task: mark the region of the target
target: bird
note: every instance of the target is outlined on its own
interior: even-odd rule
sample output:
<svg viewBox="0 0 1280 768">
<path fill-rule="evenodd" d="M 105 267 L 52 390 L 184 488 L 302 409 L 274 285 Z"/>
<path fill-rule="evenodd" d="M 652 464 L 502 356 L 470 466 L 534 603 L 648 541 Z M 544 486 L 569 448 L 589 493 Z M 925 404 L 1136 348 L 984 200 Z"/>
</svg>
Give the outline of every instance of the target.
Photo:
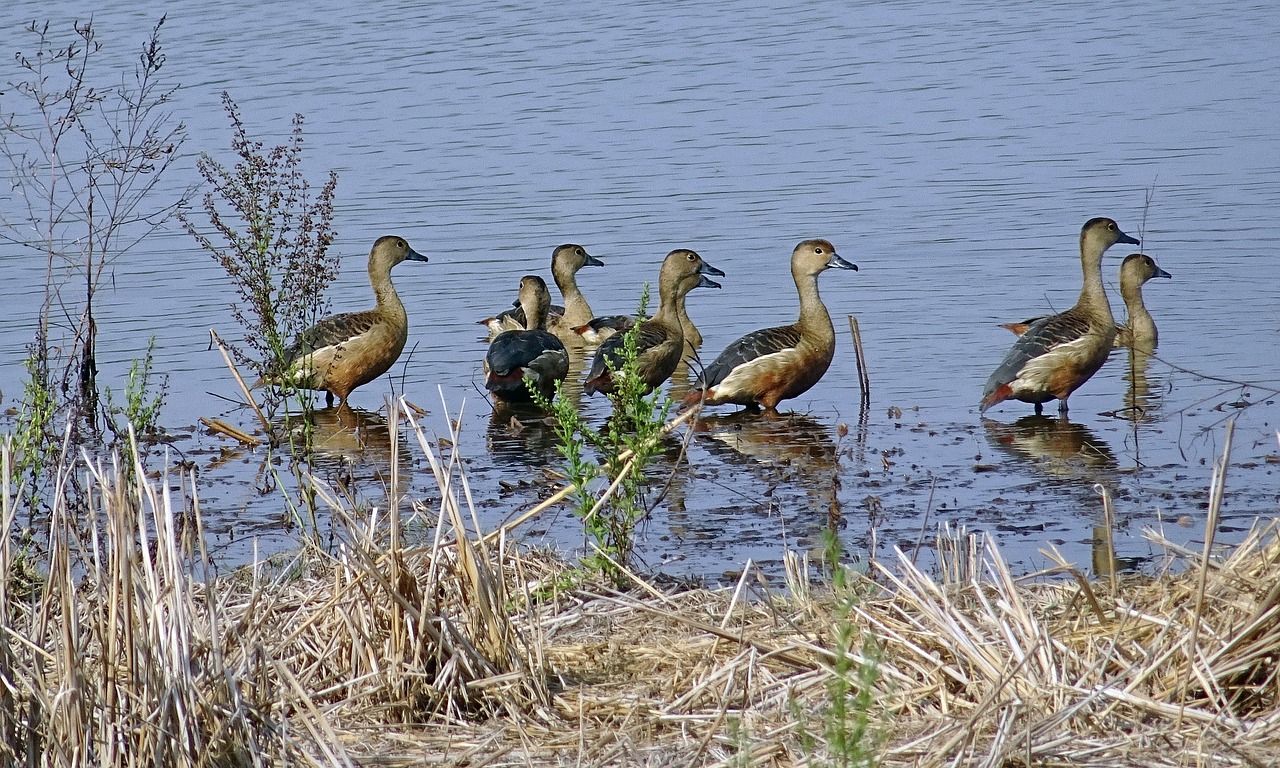
<svg viewBox="0 0 1280 768">
<path fill-rule="evenodd" d="M 1143 301 L 1141 290 L 1143 284 L 1153 277 L 1172 278 L 1171 274 L 1160 268 L 1150 256 L 1138 252 L 1125 257 L 1120 269 L 1120 292 L 1125 302 L 1129 319 L 1128 323 L 1117 325 L 1117 333 L 1113 344 L 1115 348 L 1133 347 L 1135 337 L 1133 329 L 1137 331 L 1136 337 L 1139 347 L 1154 349 L 1158 342 L 1158 334 L 1153 320 Z M 1006 323 L 1001 326 L 1021 336 L 1032 324 L 1044 318 L 1042 316 L 1015 323 Z"/>
<path fill-rule="evenodd" d="M 679 316 L 679 307 L 684 297 L 695 287 L 721 288 L 720 284 L 709 279 L 707 275 L 724 276 L 724 272 L 706 263 L 698 253 L 685 247 L 670 252 L 665 258 L 659 276 L 659 307 L 653 317 L 640 322 L 640 327 L 635 331 L 637 348 L 636 369 L 645 386 L 645 393 L 649 393 L 672 375 L 682 356 L 685 342 Z M 621 368 L 625 334 L 615 334 L 604 341 L 596 352 L 584 385 L 584 392 L 590 395 L 597 392 L 612 393 L 616 389 L 615 373 Z"/>
<path fill-rule="evenodd" d="M 563 339 L 577 339 L 575 328 L 589 322 L 595 316 L 576 283 L 576 274 L 583 266 L 604 266 L 604 262 L 598 258 L 589 254 L 582 245 L 568 243 L 556 247 L 552 252 L 551 269 L 553 279 L 564 298 L 565 306 L 549 305 L 547 329 Z M 525 330 L 526 319 L 518 298 L 512 308 L 479 322 L 488 327 L 491 340 L 505 330 Z"/>
<path fill-rule="evenodd" d="M 1068 397 L 1100 368 L 1109 355 L 1117 331 L 1105 292 L 1101 275 L 1101 264 L 1104 252 L 1115 243 L 1140 244 L 1139 240 L 1124 233 L 1113 219 L 1097 216 L 1086 222 L 1081 231 L 1079 245 L 1083 276 L 1083 284 L 1077 303 L 1067 311 L 1036 320 L 1017 340 L 986 383 L 980 406 L 981 414 L 997 403 L 1011 398 L 1034 404 L 1036 413 L 1042 413 L 1044 402 L 1059 399 L 1059 413 L 1065 416 L 1068 410 Z"/>
<path fill-rule="evenodd" d="M 254 387 L 264 384 L 283 385 L 326 392 L 326 405 L 332 407 L 334 396 L 345 406 L 352 391 L 386 373 L 399 357 L 407 340 L 408 323 L 406 310 L 395 290 L 390 278 L 391 269 L 405 260 L 428 262 L 427 257 L 413 250 L 404 238 L 388 234 L 376 240 L 369 254 L 368 273 L 377 304 L 372 310 L 334 315 L 323 319 L 298 335 L 284 353 L 282 360 L 270 366 Z"/>
<path fill-rule="evenodd" d="M 574 329 L 586 345 L 591 346 L 599 345 L 613 334 L 629 330 L 637 320 L 636 316 L 626 315 L 611 315 L 593 318 L 590 322 Z M 676 311 L 685 341 L 682 357 L 687 358 L 692 356 L 702 344 L 704 337 L 688 315 L 685 296 L 681 296 Z"/>
<path fill-rule="evenodd" d="M 791 254 L 791 271 L 799 294 L 800 310 L 798 322 L 790 325 L 763 329 L 746 334 L 732 343 L 703 371 L 694 389 L 684 398 L 687 406 L 701 401 L 704 405 L 737 404 L 753 409 L 761 406 L 773 413 L 780 401 L 798 396 L 813 387 L 826 372 L 834 356 L 835 332 L 830 316 L 819 294 L 817 279 L 822 272 L 830 268 L 857 270 L 857 266 L 841 257 L 831 243 L 824 239 L 810 239 L 799 243 Z"/>
<path fill-rule="evenodd" d="M 491 342 L 484 362 L 485 386 L 497 399 L 509 403 L 524 403 L 532 401 L 531 390 L 538 392 L 543 399 L 550 400 L 554 395 L 557 383 L 565 379 L 569 366 L 568 354 L 562 341 L 546 329 L 550 295 L 544 279 L 535 275 L 526 275 L 520 280 L 519 299 L 523 316 L 528 319 L 528 329 L 504 331 Z"/>
<path fill-rule="evenodd" d="M 1120 271 L 1120 291 L 1127 309 L 1127 323 L 1118 325 L 1115 343 L 1116 347 L 1135 347 L 1141 349 L 1154 350 L 1158 343 L 1158 332 L 1153 318 L 1145 306 L 1142 295 L 1142 285 L 1153 277 L 1172 278 L 1171 274 L 1159 267 L 1153 258 L 1146 254 L 1135 253 L 1127 256 L 1122 263 Z"/>
</svg>

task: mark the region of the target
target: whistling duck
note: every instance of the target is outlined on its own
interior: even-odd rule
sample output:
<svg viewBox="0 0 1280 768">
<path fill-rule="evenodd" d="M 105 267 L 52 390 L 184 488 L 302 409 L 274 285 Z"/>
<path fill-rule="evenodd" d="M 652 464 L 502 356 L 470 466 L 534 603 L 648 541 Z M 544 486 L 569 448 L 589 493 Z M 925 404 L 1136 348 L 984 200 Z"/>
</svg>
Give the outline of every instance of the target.
<svg viewBox="0 0 1280 768">
<path fill-rule="evenodd" d="M 985 385 L 979 412 L 1010 398 L 1034 404 L 1036 413 L 1041 413 L 1043 403 L 1058 398 L 1060 414 L 1067 414 L 1067 398 L 1100 368 L 1109 355 L 1117 331 L 1104 288 L 1101 273 L 1103 253 L 1114 243 L 1140 244 L 1137 239 L 1125 234 L 1111 218 L 1099 217 L 1087 221 L 1080 233 L 1080 253 L 1083 275 L 1083 285 L 1076 305 L 1062 313 L 1038 319 L 1018 339 Z"/>
<path fill-rule="evenodd" d="M 1136 253 L 1126 257 L 1121 266 L 1120 275 L 1120 291 L 1127 309 L 1127 323 L 1118 325 L 1115 346 L 1154 350 L 1158 343 L 1158 332 L 1152 316 L 1145 306 L 1142 295 L 1142 285 L 1153 277 L 1172 278 L 1171 274 L 1160 268 L 1152 258 L 1146 254 Z"/>
<path fill-rule="evenodd" d="M 686 405 L 702 401 L 707 405 L 731 403 L 753 408 L 761 406 L 774 412 L 779 401 L 799 396 L 817 383 L 827 370 L 834 356 L 835 333 L 830 316 L 819 294 L 817 276 L 829 268 L 857 270 L 857 266 L 838 255 L 833 245 L 828 240 L 812 239 L 798 243 L 791 256 L 791 271 L 799 294 L 800 312 L 798 321 L 791 325 L 757 330 L 734 341 L 705 369 L 696 388 L 685 399 Z"/>
<path fill-rule="evenodd" d="M 549 305 L 547 330 L 562 338 L 577 338 L 574 329 L 590 321 L 595 316 L 576 283 L 576 274 L 583 266 L 604 266 L 604 262 L 588 253 L 583 246 L 571 243 L 558 246 L 553 252 L 551 262 L 552 276 L 565 301 L 565 306 Z M 513 308 L 479 322 L 489 328 L 491 340 L 505 330 L 525 330 L 526 319 L 519 298 L 513 304 Z"/>
<path fill-rule="evenodd" d="M 698 253 L 688 249 L 675 249 L 667 255 L 661 269 L 659 279 L 659 308 L 653 317 L 642 321 L 637 332 L 637 370 L 646 385 L 646 392 L 650 392 L 671 376 L 682 357 L 685 342 L 678 312 L 683 298 L 695 287 L 722 287 L 706 275 L 724 276 L 724 272 L 704 262 Z M 596 353 L 584 384 L 584 392 L 591 394 L 598 392 L 612 393 L 615 389 L 614 372 L 621 366 L 621 356 L 625 334 L 615 334 L 604 341 Z"/>
<path fill-rule="evenodd" d="M 402 237 L 388 235 L 379 238 L 372 247 L 368 263 L 368 273 L 376 300 L 375 309 L 336 315 L 324 319 L 299 335 L 285 351 L 283 365 L 271 366 L 255 386 L 265 383 L 280 384 L 286 382 L 297 388 L 325 391 L 327 404 L 331 406 L 335 395 L 344 405 L 353 390 L 375 379 L 390 369 L 400 355 L 407 340 L 407 313 L 390 280 L 391 268 L 406 260 L 427 262 L 427 257 L 414 251 Z"/>
<path fill-rule="evenodd" d="M 598 345 L 614 334 L 628 330 L 636 323 L 636 317 L 628 315 L 612 315 L 592 318 L 590 322 L 579 326 L 574 329 L 587 345 Z"/>
<path fill-rule="evenodd" d="M 635 323 L 636 317 L 628 315 L 614 315 L 594 318 L 588 323 L 574 329 L 587 345 L 597 345 L 616 333 L 628 331 Z M 681 295 L 676 310 L 685 340 L 683 357 L 691 357 L 701 345 L 703 340 L 702 335 L 687 313 L 686 296 Z"/>
<path fill-rule="evenodd" d="M 530 321 L 528 330 L 508 330 L 498 335 L 490 345 L 484 364 L 486 388 L 497 398 L 510 403 L 531 401 L 531 388 L 548 400 L 554 396 L 556 384 L 566 377 L 569 365 L 568 355 L 564 345 L 555 335 L 546 330 L 550 295 L 544 280 L 535 274 L 522 277 L 519 292 L 522 315 Z"/>
<path fill-rule="evenodd" d="M 1152 317 L 1144 304 L 1141 289 L 1143 284 L 1153 277 L 1171 278 L 1170 274 L 1159 267 L 1150 256 L 1143 254 L 1131 254 L 1123 260 L 1120 270 L 1120 292 L 1125 302 L 1129 319 L 1128 324 L 1118 324 L 1114 348 L 1132 347 L 1136 336 L 1139 347 L 1154 349 L 1158 342 L 1158 334 Z M 1041 316 L 1016 323 L 1005 323 L 1000 326 L 1018 335 L 1024 334 L 1031 325 L 1045 318 Z"/>
</svg>

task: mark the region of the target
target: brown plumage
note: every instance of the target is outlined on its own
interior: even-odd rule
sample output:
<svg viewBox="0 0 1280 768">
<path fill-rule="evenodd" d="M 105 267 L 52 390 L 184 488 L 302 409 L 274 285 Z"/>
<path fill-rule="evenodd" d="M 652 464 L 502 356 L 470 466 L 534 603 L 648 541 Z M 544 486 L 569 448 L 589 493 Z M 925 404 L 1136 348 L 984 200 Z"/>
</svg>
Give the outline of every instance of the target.
<svg viewBox="0 0 1280 768">
<path fill-rule="evenodd" d="M 672 375 L 681 358 L 685 344 L 678 308 L 684 297 L 695 287 L 721 287 L 706 275 L 724 276 L 723 272 L 705 263 L 697 253 L 688 249 L 677 249 L 669 253 L 665 259 L 659 275 L 659 308 L 653 317 L 642 322 L 637 332 L 637 372 L 646 384 L 646 391 L 651 391 Z M 615 334 L 604 341 L 596 353 L 584 384 L 584 391 L 588 394 L 599 392 L 612 393 L 615 389 L 613 374 L 621 364 L 621 354 L 625 335 Z"/>
<path fill-rule="evenodd" d="M 390 280 L 391 268 L 406 260 L 427 262 L 427 258 L 413 250 L 403 238 L 396 236 L 383 236 L 374 243 L 369 256 L 368 271 L 376 302 L 373 310 L 335 315 L 324 319 L 299 335 L 285 351 L 283 364 L 270 371 L 254 385 L 288 383 L 295 387 L 326 392 L 326 401 L 331 406 L 335 395 L 344 405 L 353 390 L 375 379 L 390 369 L 400 355 L 407 340 L 407 313 Z"/>
<path fill-rule="evenodd" d="M 1083 275 L 1083 285 L 1076 305 L 1062 313 L 1038 319 L 1018 339 L 986 383 L 980 407 L 980 413 L 1003 400 L 1014 399 L 1034 404 L 1036 413 L 1040 413 L 1044 402 L 1059 399 L 1059 413 L 1066 414 L 1068 397 L 1100 368 L 1109 355 L 1116 332 L 1115 324 L 1102 282 L 1101 265 L 1103 255 L 1110 246 L 1118 242 L 1138 244 L 1138 240 L 1123 233 L 1113 219 L 1099 217 L 1086 222 L 1080 234 L 1080 253 Z"/>
<path fill-rule="evenodd" d="M 570 243 L 561 245 L 553 250 L 551 265 L 552 276 L 565 301 L 564 306 L 549 305 L 547 330 L 564 339 L 577 337 L 574 328 L 590 322 L 595 315 L 576 283 L 576 274 L 583 266 L 604 266 L 604 262 L 588 253 L 582 245 Z M 525 330 L 526 318 L 518 299 L 511 309 L 479 322 L 489 328 L 491 340 L 505 330 Z"/>
<path fill-rule="evenodd" d="M 791 325 L 754 331 L 733 342 L 706 368 L 696 389 L 685 398 L 688 405 L 702 400 L 708 405 L 731 403 L 752 407 L 759 405 L 771 411 L 783 400 L 796 397 L 811 388 L 827 371 L 834 355 L 835 333 L 830 316 L 819 294 L 817 280 L 819 274 L 831 267 L 856 270 L 856 266 L 839 256 L 830 241 L 819 239 L 802 241 L 794 249 L 791 258 L 791 270 L 800 298 L 800 313 L 798 321 Z"/>
</svg>

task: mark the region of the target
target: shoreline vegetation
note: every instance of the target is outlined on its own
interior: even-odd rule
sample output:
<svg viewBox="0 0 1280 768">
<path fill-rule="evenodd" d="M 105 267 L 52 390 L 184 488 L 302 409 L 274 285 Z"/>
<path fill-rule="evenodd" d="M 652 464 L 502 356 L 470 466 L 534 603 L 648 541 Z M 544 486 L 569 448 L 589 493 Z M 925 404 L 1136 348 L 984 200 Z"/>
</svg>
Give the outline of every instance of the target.
<svg viewBox="0 0 1280 768">
<path fill-rule="evenodd" d="M 193 479 L 177 465 L 148 474 L 138 459 L 101 459 L 73 450 L 63 455 L 54 479 L 81 492 L 53 495 L 45 542 L 22 537 L 23 489 L 9 482 L 12 445 L 4 443 L 0 504 L 5 534 L 0 556 L 0 761 L 6 765 L 302 766 L 359 765 L 1034 765 L 1101 766 L 1271 765 L 1280 750 L 1280 541 L 1276 522 L 1260 526 L 1240 544 L 1207 557 L 1149 532 L 1167 554 L 1159 575 L 1110 574 L 1091 581 L 1066 562 L 1050 572 L 1019 579 L 985 537 L 940 529 L 936 573 L 919 570 L 906 554 L 861 573 L 788 553 L 785 579 L 770 579 L 747 564 L 736 587 L 715 589 L 653 584 L 630 572 L 624 585 L 478 529 L 465 477 L 448 448 L 457 435 L 432 440 L 403 408 L 390 439 L 404 433 L 435 472 L 439 506 L 404 497 L 394 508 L 355 509 L 317 478 L 311 480 L 340 533 L 331 550 L 302 535 L 297 553 L 218 575 L 207 553 Z M 1217 470 L 1210 496 L 1221 496 L 1224 472 Z M 388 498 L 399 499 L 394 461 Z"/>
</svg>

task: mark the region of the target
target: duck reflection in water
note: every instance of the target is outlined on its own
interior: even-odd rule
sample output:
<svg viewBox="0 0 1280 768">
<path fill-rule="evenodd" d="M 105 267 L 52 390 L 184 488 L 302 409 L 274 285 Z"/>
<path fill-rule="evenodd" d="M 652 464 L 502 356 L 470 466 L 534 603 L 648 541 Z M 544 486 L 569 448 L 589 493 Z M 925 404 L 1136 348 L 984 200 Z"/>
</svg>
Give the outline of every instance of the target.
<svg viewBox="0 0 1280 768">
<path fill-rule="evenodd" d="M 1125 383 L 1124 408 L 1118 415 L 1132 422 L 1150 423 L 1160 420 L 1160 408 L 1163 394 L 1169 384 L 1163 374 L 1154 374 L 1149 370 L 1154 351 L 1154 345 L 1145 347 L 1137 344 L 1127 350 L 1127 367 L 1122 377 Z"/>
<path fill-rule="evenodd" d="M 392 458 L 391 430 L 384 415 L 344 404 L 313 411 L 309 418 L 303 415 L 286 416 L 275 424 L 275 431 L 281 443 L 288 443 L 291 439 L 299 446 L 305 445 L 305 430 L 309 429 L 314 465 L 322 469 L 349 468 L 356 479 L 369 479 L 389 469 Z M 408 467 L 412 458 L 404 434 L 395 437 L 399 442 L 400 471 Z"/>
<path fill-rule="evenodd" d="M 836 468 L 836 445 L 827 427 L 810 415 L 794 413 L 780 413 L 771 418 L 760 418 L 759 414 L 750 410 L 743 410 L 731 414 L 710 416 L 704 413 L 697 423 L 697 431 L 714 439 L 714 444 L 730 448 L 733 453 L 765 466 L 795 466 L 805 472 L 817 472 Z"/>
<path fill-rule="evenodd" d="M 505 405 L 494 408 L 486 433 L 487 450 L 497 465 L 513 467 L 522 470 L 535 469 L 540 473 L 543 468 L 550 466 L 558 468 L 561 458 L 557 448 L 557 440 L 551 416 L 534 405 L 515 406 Z"/>
<path fill-rule="evenodd" d="M 1010 424 L 1005 424 L 992 420 L 983 420 L 988 440 L 994 448 L 1017 458 L 1033 460 L 1041 470 L 1052 476 L 1074 478 L 1097 470 L 1114 469 L 1118 464 L 1108 444 L 1096 436 L 1084 425 L 1071 422 L 1064 417 L 1054 418 L 1043 415 L 1027 415 Z"/>
</svg>

